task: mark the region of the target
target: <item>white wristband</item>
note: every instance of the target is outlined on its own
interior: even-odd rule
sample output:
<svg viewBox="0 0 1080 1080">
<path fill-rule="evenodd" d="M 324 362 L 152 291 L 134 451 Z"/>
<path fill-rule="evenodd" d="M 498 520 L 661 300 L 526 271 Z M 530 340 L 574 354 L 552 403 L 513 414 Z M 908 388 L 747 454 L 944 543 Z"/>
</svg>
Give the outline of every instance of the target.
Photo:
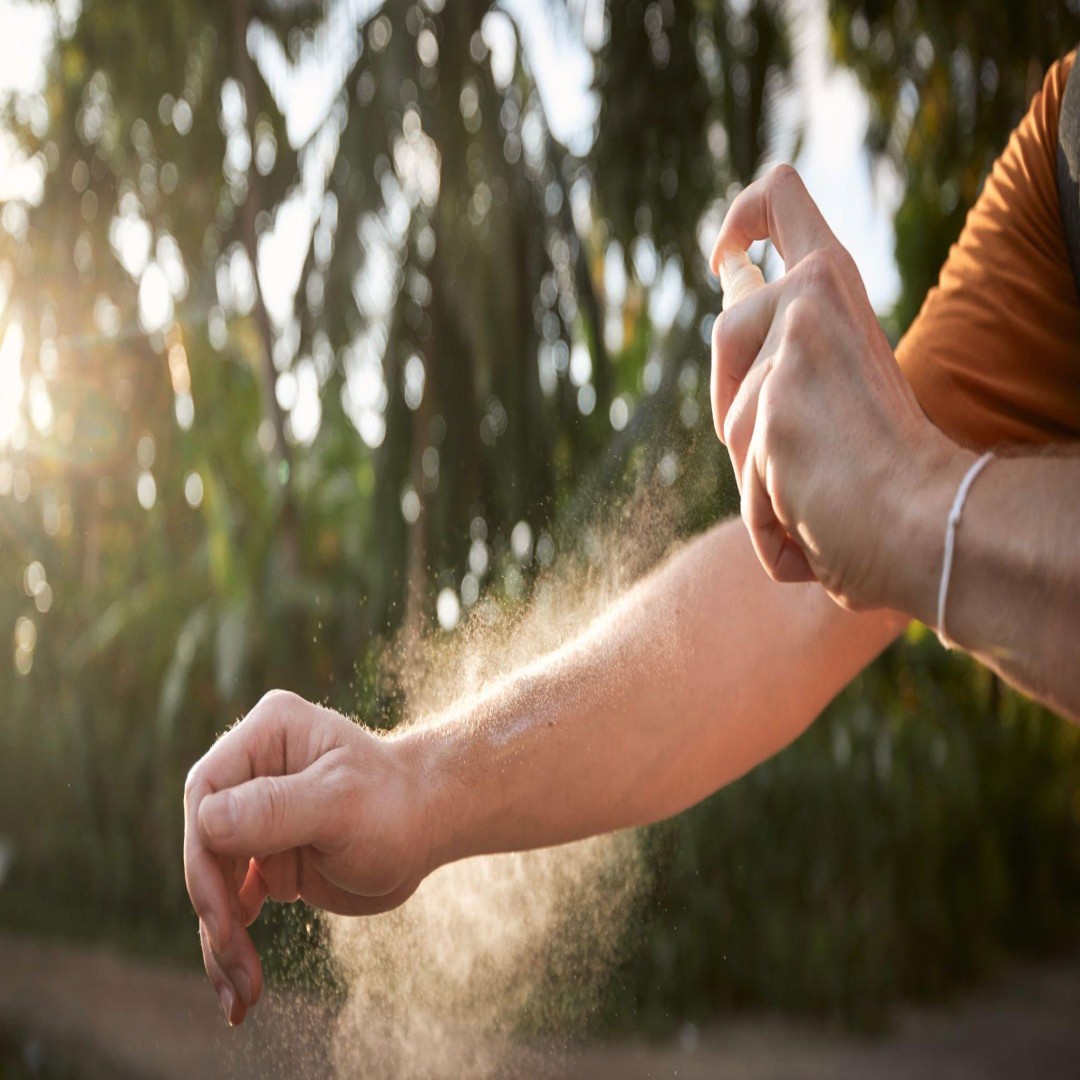
<svg viewBox="0 0 1080 1080">
<path fill-rule="evenodd" d="M 956 532 L 968 494 L 979 474 L 994 456 L 992 452 L 987 452 L 975 461 L 968 470 L 960 484 L 947 520 L 944 554 L 938 600 L 937 617 L 937 635 L 942 645 L 948 649 L 953 649 L 957 646 L 948 636 L 945 625 L 948 592 L 954 555 Z"/>
</svg>

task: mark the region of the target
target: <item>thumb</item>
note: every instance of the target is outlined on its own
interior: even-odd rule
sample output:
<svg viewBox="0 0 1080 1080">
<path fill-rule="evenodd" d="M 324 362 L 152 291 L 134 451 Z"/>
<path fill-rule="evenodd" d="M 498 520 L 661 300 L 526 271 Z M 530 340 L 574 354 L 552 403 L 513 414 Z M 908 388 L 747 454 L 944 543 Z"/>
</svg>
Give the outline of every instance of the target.
<svg viewBox="0 0 1080 1080">
<path fill-rule="evenodd" d="M 326 833 L 325 811 L 319 785 L 309 769 L 294 775 L 260 777 L 204 798 L 199 808 L 198 827 L 206 846 L 221 855 L 246 858 L 261 858 L 280 852 L 317 843 Z"/>
<path fill-rule="evenodd" d="M 722 253 L 728 250 L 746 250 L 755 240 L 772 239 L 788 270 L 812 251 L 836 243 L 834 235 L 795 169 L 782 163 L 753 182 L 735 197 L 724 219 L 710 261 L 713 273 L 718 275 Z"/>
</svg>

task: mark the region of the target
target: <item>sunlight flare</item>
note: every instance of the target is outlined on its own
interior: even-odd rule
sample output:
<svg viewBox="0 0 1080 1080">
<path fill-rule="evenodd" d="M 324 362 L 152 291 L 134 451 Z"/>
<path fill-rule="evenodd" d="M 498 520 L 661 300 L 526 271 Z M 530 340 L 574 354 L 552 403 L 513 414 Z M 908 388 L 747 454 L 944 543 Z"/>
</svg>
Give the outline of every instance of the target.
<svg viewBox="0 0 1080 1080">
<path fill-rule="evenodd" d="M 0 346 L 0 448 L 6 448 L 11 445 L 21 424 L 21 408 L 25 390 L 21 367 L 24 339 L 23 329 L 19 323 L 13 321 L 7 328 Z"/>
</svg>

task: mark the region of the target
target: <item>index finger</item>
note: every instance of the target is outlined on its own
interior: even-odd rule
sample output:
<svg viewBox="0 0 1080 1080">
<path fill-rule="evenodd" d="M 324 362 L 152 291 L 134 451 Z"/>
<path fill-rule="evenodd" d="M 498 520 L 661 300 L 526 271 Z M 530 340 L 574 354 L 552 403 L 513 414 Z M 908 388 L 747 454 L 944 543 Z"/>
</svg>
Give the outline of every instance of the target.
<svg viewBox="0 0 1080 1080">
<path fill-rule="evenodd" d="M 184 803 L 185 817 L 184 854 L 185 881 L 192 904 L 201 920 L 206 924 L 215 950 L 220 952 L 228 947 L 231 936 L 233 917 L 232 893 L 238 890 L 227 881 L 219 858 L 205 846 L 198 827 L 199 807 L 208 795 L 253 779 L 253 770 L 274 771 L 273 763 L 259 761 L 276 740 L 261 737 L 255 730 L 258 706 L 248 717 L 219 740 L 191 771 L 186 785 Z"/>
<path fill-rule="evenodd" d="M 835 242 L 835 237 L 796 170 L 791 165 L 778 165 L 767 174 L 757 179 L 735 197 L 725 217 L 710 259 L 712 272 L 718 275 L 722 253 L 729 250 L 746 251 L 755 240 L 771 239 L 788 269 L 812 251 Z"/>
<path fill-rule="evenodd" d="M 781 301 L 780 282 L 773 282 L 758 289 L 715 319 L 712 335 L 711 401 L 717 437 L 730 448 L 725 432 L 728 413 L 748 373 L 763 353 Z"/>
</svg>

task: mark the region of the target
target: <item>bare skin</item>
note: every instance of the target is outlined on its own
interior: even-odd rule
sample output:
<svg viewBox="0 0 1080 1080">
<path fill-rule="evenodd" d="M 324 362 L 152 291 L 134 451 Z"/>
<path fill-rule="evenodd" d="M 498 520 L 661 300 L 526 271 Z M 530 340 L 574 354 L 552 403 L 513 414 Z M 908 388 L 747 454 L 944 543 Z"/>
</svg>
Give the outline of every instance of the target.
<svg viewBox="0 0 1080 1080">
<path fill-rule="evenodd" d="M 743 515 L 762 565 L 778 583 L 818 579 L 837 602 L 853 610 L 893 607 L 934 626 L 944 549 L 945 523 L 959 483 L 977 455 L 953 443 L 923 415 L 875 319 L 854 263 L 828 227 L 793 168 L 782 166 L 748 187 L 732 204 L 715 247 L 714 267 L 726 248 L 743 249 L 756 239 L 772 238 L 785 261 L 786 274 L 721 315 L 714 328 L 713 407 L 717 432 L 727 445 L 740 483 Z M 992 462 L 973 487 L 959 530 L 946 618 L 948 636 L 1022 690 L 1074 718 L 1080 718 L 1080 543 L 1080 447 L 1068 445 L 1022 457 L 1011 456 Z"/>
<path fill-rule="evenodd" d="M 371 914 L 400 904 L 435 867 L 470 855 L 545 846 L 670 817 L 740 776 L 796 738 L 837 692 L 897 634 L 907 620 L 892 613 L 851 614 L 836 606 L 818 584 L 779 587 L 762 571 L 740 522 L 716 527 L 683 548 L 574 640 L 449 713 L 388 737 L 377 737 L 338 714 L 281 691 L 270 693 L 193 768 L 187 784 L 185 858 L 188 889 L 200 919 L 206 970 L 231 1022 L 239 1022 L 259 996 L 262 972 L 246 929 L 266 898 L 297 900 L 342 914 Z"/>
<path fill-rule="evenodd" d="M 853 266 L 791 170 L 778 170 L 749 187 L 731 206 L 716 252 L 770 236 L 786 259 L 787 275 L 724 313 L 714 336 L 713 403 L 716 428 L 729 447 L 741 485 L 743 521 L 718 526 L 684 547 L 577 638 L 442 716 L 388 737 L 377 737 L 338 714 L 281 691 L 267 696 L 190 771 L 185 797 L 185 867 L 189 894 L 200 920 L 206 969 L 230 1022 L 239 1023 L 261 994 L 261 966 L 246 929 L 268 896 L 354 915 L 382 911 L 404 901 L 436 866 L 471 855 L 549 845 L 670 817 L 740 776 L 796 739 L 830 699 L 914 617 L 933 625 L 946 514 L 971 457 L 926 422 L 884 339 Z M 948 619 L 948 634 L 1022 688 L 1074 716 L 1080 716 L 1080 547 L 1074 543 L 1080 526 L 1080 459 L 1039 457 L 993 463 L 974 488 L 959 534 Z"/>
</svg>

